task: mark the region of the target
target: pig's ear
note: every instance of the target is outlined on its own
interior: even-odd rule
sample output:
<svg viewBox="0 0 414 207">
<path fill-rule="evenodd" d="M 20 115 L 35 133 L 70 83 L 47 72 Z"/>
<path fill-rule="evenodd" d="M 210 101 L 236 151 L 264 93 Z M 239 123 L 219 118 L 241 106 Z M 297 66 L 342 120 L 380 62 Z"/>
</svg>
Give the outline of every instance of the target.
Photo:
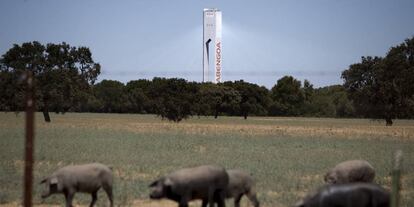
<svg viewBox="0 0 414 207">
<path fill-rule="evenodd" d="M 170 178 L 166 178 L 164 182 L 164 185 L 167 186 L 172 186 L 173 184 L 172 180 Z"/>
<path fill-rule="evenodd" d="M 324 177 L 324 181 L 327 182 L 328 181 L 328 177 L 330 173 L 329 172 L 325 174 Z"/>
<path fill-rule="evenodd" d="M 44 178 L 44 179 L 40 181 L 40 184 L 42 184 L 46 182 L 48 178 Z"/>
<path fill-rule="evenodd" d="M 304 202 L 305 201 L 302 200 L 298 201 L 295 205 L 295 207 L 304 207 Z"/>
<path fill-rule="evenodd" d="M 58 184 L 58 180 L 55 176 L 54 178 L 51 178 L 50 183 L 51 185 L 56 184 Z"/>
<path fill-rule="evenodd" d="M 157 185 L 158 185 L 159 180 L 156 180 L 152 182 L 148 187 L 153 187 Z"/>
</svg>

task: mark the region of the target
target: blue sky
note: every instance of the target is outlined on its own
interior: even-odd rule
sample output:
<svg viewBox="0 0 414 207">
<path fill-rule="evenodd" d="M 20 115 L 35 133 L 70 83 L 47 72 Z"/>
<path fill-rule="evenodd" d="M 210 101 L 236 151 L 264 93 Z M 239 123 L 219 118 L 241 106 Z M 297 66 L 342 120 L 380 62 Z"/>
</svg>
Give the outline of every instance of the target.
<svg viewBox="0 0 414 207">
<path fill-rule="evenodd" d="M 201 82 L 202 76 L 202 8 L 216 7 L 223 11 L 223 80 L 237 80 L 241 79 L 271 88 L 283 75 L 291 75 L 301 80 L 307 79 L 317 87 L 342 83 L 340 73 L 351 64 L 359 61 L 361 56 L 384 56 L 390 47 L 398 44 L 414 35 L 414 0 L 259 0 L 255 1 L 227 0 L 139 0 L 131 1 L 75 0 L 0 0 L 0 54 L 4 54 L 13 44 L 36 40 L 44 43 L 65 41 L 73 46 L 86 46 L 91 49 L 95 61 L 102 65 L 102 73 L 98 79 L 113 79 L 125 82 L 142 78 L 151 79 L 155 76 L 164 77 L 178 77 Z"/>
</svg>

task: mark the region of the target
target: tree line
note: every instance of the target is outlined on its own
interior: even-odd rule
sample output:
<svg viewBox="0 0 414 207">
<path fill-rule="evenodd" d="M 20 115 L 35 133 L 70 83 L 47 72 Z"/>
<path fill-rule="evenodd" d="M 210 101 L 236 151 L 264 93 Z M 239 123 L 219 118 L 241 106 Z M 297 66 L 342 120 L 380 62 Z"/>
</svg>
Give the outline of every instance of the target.
<svg viewBox="0 0 414 207">
<path fill-rule="evenodd" d="M 65 43 L 55 44 L 51 43 L 44 45 L 35 41 L 12 46 L 0 59 L 0 111 L 20 111 L 24 109 L 24 89 L 21 78 L 25 72 L 31 71 L 35 77 L 36 91 L 36 108 L 44 113 L 45 121 L 50 121 L 49 112 L 63 113 L 68 111 L 79 112 L 158 114 L 161 118 L 178 122 L 191 116 L 243 116 L 246 120 L 248 116 L 296 116 L 319 117 L 348 117 L 386 119 L 387 125 L 391 125 L 394 118 L 414 118 L 414 37 L 392 48 L 385 57 L 362 57 L 361 62 L 350 65 L 342 74 L 345 84 L 316 88 L 307 80 L 301 81 L 291 76 L 285 76 L 279 79 L 271 89 L 241 80 L 224 82 L 218 84 L 193 82 L 178 78 L 160 78 L 132 80 L 125 84 L 115 80 L 104 80 L 95 84 L 101 66 L 93 60 L 89 47 L 73 47 Z"/>
<path fill-rule="evenodd" d="M 126 84 L 113 80 L 104 80 L 92 86 L 92 94 L 86 102 L 81 104 L 82 108 L 72 110 L 83 112 L 122 113 L 142 113 L 157 114 L 170 120 L 179 121 L 190 116 L 212 116 L 216 118 L 223 115 L 230 116 L 242 116 L 246 118 L 251 115 L 258 116 L 303 116 L 336 117 L 350 117 L 354 111 L 343 87 L 338 85 L 316 89 L 306 80 L 303 87 L 300 81 L 290 76 L 284 76 L 270 91 L 265 87 L 243 81 L 228 81 L 218 84 L 190 82 L 183 79 L 173 78 L 155 78 L 151 80 L 136 80 L 130 81 Z M 321 103 L 325 106 L 320 107 Z"/>
</svg>

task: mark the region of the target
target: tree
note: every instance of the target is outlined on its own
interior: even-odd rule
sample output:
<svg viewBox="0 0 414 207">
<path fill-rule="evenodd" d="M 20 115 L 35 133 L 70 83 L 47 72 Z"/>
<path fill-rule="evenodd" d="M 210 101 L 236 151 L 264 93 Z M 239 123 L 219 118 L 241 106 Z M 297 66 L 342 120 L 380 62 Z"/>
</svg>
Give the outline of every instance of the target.
<svg viewBox="0 0 414 207">
<path fill-rule="evenodd" d="M 354 116 L 354 108 L 351 100 L 349 100 L 348 95 L 345 88 L 341 85 L 331 85 L 320 89 L 320 93 L 330 97 L 331 101 L 335 108 L 335 112 L 334 116 L 337 117 L 349 117 Z"/>
<path fill-rule="evenodd" d="M 199 96 L 197 105 L 199 106 L 197 115 L 213 115 L 216 119 L 221 112 L 231 115 L 235 114 L 238 111 L 241 98 L 239 92 L 229 87 L 220 84 L 204 83 L 200 85 L 200 89 L 197 96 Z"/>
<path fill-rule="evenodd" d="M 146 91 L 147 93 L 150 82 L 151 81 L 145 80 L 133 80 L 135 81 L 130 81 L 126 84 L 125 89 L 128 100 L 128 112 L 141 113 L 147 113 L 151 111 L 150 104 L 150 100 L 146 94 Z"/>
<path fill-rule="evenodd" d="M 314 90 L 313 86 L 309 81 L 305 79 L 304 82 L 303 91 L 304 97 L 304 101 L 309 101 L 311 100 L 313 95 L 314 95 Z"/>
<path fill-rule="evenodd" d="M 303 92 L 304 97 L 304 101 L 300 109 L 300 115 L 308 116 L 312 116 L 315 112 L 315 108 L 313 104 L 313 102 L 315 98 L 315 89 L 314 89 L 312 84 L 307 80 L 305 78 L 302 90 Z"/>
<path fill-rule="evenodd" d="M 194 110 L 192 106 L 196 101 L 195 98 L 198 91 L 198 85 L 193 82 L 188 83 L 187 81 L 183 79 L 173 78 L 169 79 L 163 78 L 154 78 L 148 92 L 148 96 L 152 101 L 154 108 L 155 113 L 162 117 L 175 122 L 179 122 L 184 119 L 188 118 L 192 114 Z"/>
<path fill-rule="evenodd" d="M 342 78 L 345 80 L 344 85 L 355 105 L 356 111 L 366 117 L 380 119 L 385 119 L 387 125 L 392 125 L 395 118 L 407 118 L 412 117 L 414 108 L 414 43 L 414 37 L 406 40 L 404 43 L 390 49 L 385 58 L 375 57 L 362 57 L 360 63 L 353 64 L 346 70 L 342 74 Z"/>
<path fill-rule="evenodd" d="M 81 99 L 88 90 L 90 85 L 93 84 L 100 72 L 100 65 L 94 62 L 90 50 L 85 47 L 72 47 L 64 42 L 60 44 L 54 44 L 50 43 L 45 46 L 36 41 L 24 43 L 21 45 L 14 44 L 2 57 L 0 61 L 3 65 L 1 75 L 9 73 L 10 81 L 14 89 L 12 93 L 16 94 L 16 98 L 21 92 L 21 87 L 19 84 L 19 77 L 28 70 L 33 73 L 35 83 L 36 105 L 43 113 L 45 121 L 50 122 L 49 111 L 60 112 L 64 113 L 77 103 L 81 101 Z M 14 107 L 11 108 L 19 109 Z"/>
<path fill-rule="evenodd" d="M 326 117 L 349 117 L 354 115 L 354 111 L 353 108 L 352 103 L 348 98 L 345 88 L 341 85 L 331 85 L 333 86 L 328 86 L 316 89 L 315 89 L 309 105 L 308 111 L 304 113 L 309 116 Z"/>
<path fill-rule="evenodd" d="M 271 89 L 271 95 L 273 102 L 270 112 L 271 115 L 284 115 L 293 116 L 300 115 L 300 109 L 304 102 L 305 98 L 303 90 L 301 88 L 301 81 L 297 80 L 291 76 L 285 76 L 278 80 L 276 85 Z M 311 86 L 306 86 L 309 87 Z"/>
<path fill-rule="evenodd" d="M 9 71 L 5 70 L 0 70 L 0 111 L 20 111 L 24 110 L 24 102 L 25 98 L 24 89 L 22 84 L 18 85 L 15 84 L 16 81 L 19 81 L 19 77 L 16 76 L 16 75 Z"/>
<path fill-rule="evenodd" d="M 380 97 L 377 97 L 377 102 L 383 105 L 384 110 L 381 117 L 386 119 L 387 124 L 392 126 L 392 119 L 399 118 L 410 118 L 414 117 L 414 44 L 414 36 L 406 41 L 395 47 L 392 47 L 383 60 L 383 65 L 379 69 L 378 76 L 380 93 Z"/>
<path fill-rule="evenodd" d="M 233 82 L 228 81 L 223 83 L 224 85 L 232 88 L 239 92 L 241 97 L 240 104 L 239 110 L 240 108 L 240 113 L 246 120 L 248 115 L 252 114 L 257 115 L 266 115 L 268 106 L 270 102 L 269 91 L 265 87 L 261 87 L 255 84 L 250 83 L 241 80 Z"/>
<path fill-rule="evenodd" d="M 110 80 L 104 80 L 99 83 L 93 86 L 93 90 L 94 94 L 97 99 L 101 104 L 102 108 L 98 110 L 101 112 L 110 113 L 119 113 L 126 112 L 127 106 L 127 97 L 125 93 L 124 92 L 125 88 L 124 84 L 118 81 Z"/>
</svg>

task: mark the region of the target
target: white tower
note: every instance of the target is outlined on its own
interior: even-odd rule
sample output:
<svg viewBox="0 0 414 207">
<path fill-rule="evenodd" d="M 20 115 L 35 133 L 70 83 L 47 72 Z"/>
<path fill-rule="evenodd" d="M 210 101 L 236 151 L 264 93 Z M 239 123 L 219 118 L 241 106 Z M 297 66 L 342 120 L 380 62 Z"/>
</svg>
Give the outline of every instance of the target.
<svg viewBox="0 0 414 207">
<path fill-rule="evenodd" d="M 203 82 L 211 81 L 211 76 L 209 73 L 210 69 L 211 57 L 214 53 L 214 62 L 213 66 L 215 70 L 214 75 L 212 80 L 215 84 L 221 82 L 222 70 L 222 45 L 221 41 L 222 31 L 222 14 L 220 10 L 214 8 L 212 9 L 204 9 L 203 16 Z"/>
</svg>

